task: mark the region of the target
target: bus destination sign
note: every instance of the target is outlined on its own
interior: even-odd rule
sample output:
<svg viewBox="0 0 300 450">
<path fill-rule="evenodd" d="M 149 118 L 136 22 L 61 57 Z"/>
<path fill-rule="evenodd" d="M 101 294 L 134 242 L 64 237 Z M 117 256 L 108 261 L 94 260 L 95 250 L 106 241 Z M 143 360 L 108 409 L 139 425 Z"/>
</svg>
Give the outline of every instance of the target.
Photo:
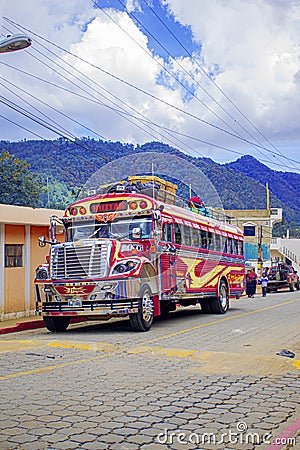
<svg viewBox="0 0 300 450">
<path fill-rule="evenodd" d="M 92 203 L 90 206 L 90 211 L 92 214 L 105 213 L 120 211 L 123 211 L 127 209 L 127 201 L 123 200 L 118 200 L 120 201 L 103 202 L 97 203 Z"/>
</svg>

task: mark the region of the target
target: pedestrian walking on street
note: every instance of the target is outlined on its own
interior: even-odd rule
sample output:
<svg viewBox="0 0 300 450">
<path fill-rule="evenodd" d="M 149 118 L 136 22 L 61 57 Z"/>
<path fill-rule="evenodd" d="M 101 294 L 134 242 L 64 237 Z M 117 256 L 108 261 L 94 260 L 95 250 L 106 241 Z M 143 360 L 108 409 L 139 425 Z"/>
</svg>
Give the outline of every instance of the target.
<svg viewBox="0 0 300 450">
<path fill-rule="evenodd" d="M 267 289 L 268 277 L 266 272 L 263 272 L 262 276 L 260 280 L 262 288 L 262 296 L 265 297 L 266 297 Z"/>
<path fill-rule="evenodd" d="M 256 294 L 257 279 L 257 275 L 254 268 L 253 267 L 247 275 L 247 292 L 246 292 L 249 298 L 254 298 L 255 292 Z"/>
</svg>

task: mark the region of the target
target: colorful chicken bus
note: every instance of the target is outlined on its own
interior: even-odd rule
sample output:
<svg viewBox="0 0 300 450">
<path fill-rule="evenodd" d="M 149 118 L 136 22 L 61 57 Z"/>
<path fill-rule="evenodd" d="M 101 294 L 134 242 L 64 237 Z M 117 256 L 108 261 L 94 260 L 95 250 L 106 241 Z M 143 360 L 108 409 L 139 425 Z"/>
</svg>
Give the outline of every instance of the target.
<svg viewBox="0 0 300 450">
<path fill-rule="evenodd" d="M 46 263 L 37 268 L 35 280 L 37 312 L 42 315 L 46 326 L 51 332 L 66 331 L 71 319 L 100 320 L 124 316 L 129 318 L 132 328 L 138 331 L 149 331 L 155 316 L 165 315 L 175 310 L 178 305 L 187 306 L 199 304 L 205 313 L 224 314 L 229 307 L 229 297 L 239 298 L 243 294 L 245 270 L 243 252 L 243 235 L 240 229 L 214 217 L 204 208 L 199 209 L 192 203 L 177 207 L 173 189 L 166 189 L 171 184 L 157 178 L 149 188 L 149 181 L 128 182 L 119 185 L 105 193 L 97 194 L 71 204 L 60 219 L 52 217 L 50 227 L 50 242 L 43 237 L 38 238 L 40 246 L 50 243 L 50 253 Z M 55 231 L 57 222 L 63 229 L 64 242 L 58 242 Z"/>
</svg>

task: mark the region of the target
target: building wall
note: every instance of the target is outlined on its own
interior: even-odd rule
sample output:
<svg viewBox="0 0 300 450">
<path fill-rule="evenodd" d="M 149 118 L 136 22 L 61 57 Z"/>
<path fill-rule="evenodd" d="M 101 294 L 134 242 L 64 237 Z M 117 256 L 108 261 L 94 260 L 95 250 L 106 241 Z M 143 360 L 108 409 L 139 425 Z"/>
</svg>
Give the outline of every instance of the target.
<svg viewBox="0 0 300 450">
<path fill-rule="evenodd" d="M 4 268 L 5 274 L 5 283 L 4 292 L 5 296 L 4 307 L 4 314 L 14 312 L 25 309 L 25 281 L 26 269 L 24 263 L 24 255 L 23 257 L 23 267 L 11 267 L 13 268 L 6 267 Z M 19 225 L 5 225 L 5 244 L 21 244 L 25 247 L 25 226 Z"/>
<path fill-rule="evenodd" d="M 272 262 L 276 263 L 281 261 L 291 263 L 298 272 L 300 274 L 300 239 L 295 239 L 281 238 L 275 237 L 277 238 L 272 238 L 271 247 L 271 252 Z"/>
<path fill-rule="evenodd" d="M 63 211 L 56 210 L 36 209 L 7 205 L 0 205 L 0 320 L 28 316 L 34 314 L 35 308 L 35 291 L 33 282 L 35 274 L 35 270 L 37 266 L 44 262 L 49 252 L 49 245 L 42 248 L 38 246 L 38 237 L 43 235 L 49 238 L 49 220 L 51 215 L 63 216 Z M 5 246 L 8 244 L 18 244 L 23 246 L 22 251 L 22 267 L 5 267 Z M 64 238 L 61 234 L 59 238 Z"/>
<path fill-rule="evenodd" d="M 282 217 L 282 210 L 279 208 L 270 208 L 272 209 L 260 210 L 227 210 L 226 215 L 230 217 L 230 223 L 239 226 L 243 232 L 245 227 L 254 227 L 255 231 L 255 236 L 245 236 L 245 262 L 259 270 L 263 266 L 270 266 L 271 262 L 270 248 L 271 246 L 272 231 L 274 223 L 281 221 Z M 259 257 L 261 254 L 262 265 L 258 263 Z"/>
</svg>

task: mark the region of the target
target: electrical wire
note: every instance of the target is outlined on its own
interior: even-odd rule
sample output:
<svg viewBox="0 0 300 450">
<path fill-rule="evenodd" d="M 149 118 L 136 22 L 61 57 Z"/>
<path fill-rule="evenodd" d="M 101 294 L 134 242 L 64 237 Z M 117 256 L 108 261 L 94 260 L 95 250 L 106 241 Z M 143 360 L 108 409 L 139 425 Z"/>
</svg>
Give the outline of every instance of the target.
<svg viewBox="0 0 300 450">
<path fill-rule="evenodd" d="M 149 4 L 147 0 L 142 0 L 152 12 L 169 33 L 176 41 L 185 51 L 188 55 L 197 65 L 204 74 L 214 85 L 217 89 L 241 115 L 260 135 L 262 137 L 277 151 L 279 156 L 284 156 L 280 150 L 266 137 L 240 109 L 231 99 L 220 87 L 215 81 L 198 62 L 198 61 L 194 59 L 192 55 L 189 51 L 176 36 L 163 20 L 161 19 L 155 11 Z M 214 100 L 218 105 L 219 103 L 215 99 Z"/>
<path fill-rule="evenodd" d="M 20 27 L 35 36 L 52 45 L 77 59 L 85 63 L 118 81 L 127 86 L 130 87 L 147 96 L 162 103 L 163 104 L 176 110 L 192 118 L 218 130 L 242 141 L 258 148 L 263 149 L 271 153 L 274 153 L 265 147 L 254 143 L 244 138 L 241 138 L 237 135 L 228 131 L 201 118 L 166 101 L 142 89 L 123 79 L 88 61 L 76 55 L 56 44 L 41 36 L 25 27 L 5 17 L 3 18 L 13 25 Z M 282 156 L 286 159 L 292 160 L 294 162 L 296 161 L 285 156 Z"/>
<path fill-rule="evenodd" d="M 222 146 L 188 135 L 158 124 L 148 120 L 137 117 L 131 116 L 143 123 L 147 124 L 151 124 L 160 128 L 170 133 L 178 135 L 189 139 L 198 142 L 221 149 L 228 152 L 241 156 L 245 155 L 241 152 L 235 151 L 227 147 Z M 83 96 L 55 83 L 53 83 L 31 74 L 23 70 L 7 64 L 0 62 L 0 64 L 10 67 L 27 75 L 36 78 L 40 81 L 53 85 L 58 88 L 73 94 L 85 99 L 98 103 L 93 96 L 93 99 Z M 199 152 L 182 141 L 182 142 L 186 149 L 188 146 L 192 152 L 189 156 L 193 156 L 193 154 L 198 154 L 201 158 L 203 155 Z M 270 161 L 260 158 L 261 161 L 268 163 Z M 122 111 L 118 111 L 121 115 L 122 115 Z M 27 92 L 27 95 L 33 95 Z M 110 160 L 106 159 L 104 160 L 107 162 Z M 71 120 L 70 116 L 66 116 Z M 17 88 L 19 86 L 13 85 Z M 289 168 L 294 169 L 293 166 Z M 63 137 L 67 140 L 66 136 Z M 102 101 L 101 103 L 102 107 L 103 105 Z M 283 167 L 287 167 L 285 164 Z M 84 127 L 86 126 L 80 124 Z M 99 155 L 100 159 L 102 157 Z M 41 101 L 40 99 L 37 100 Z M 60 111 L 57 112 L 61 113 Z M 94 132 L 93 130 L 90 131 Z"/>
<path fill-rule="evenodd" d="M 190 136 L 188 137 L 195 140 L 198 140 L 198 142 L 203 142 L 209 145 L 213 146 L 217 148 L 221 148 L 227 151 L 229 151 L 234 152 L 234 153 L 243 155 L 243 153 L 239 152 L 235 152 L 231 150 L 226 148 L 227 147 L 218 146 L 212 143 L 207 142 L 199 139 L 199 140 Z M 71 55 L 76 57 L 78 58 L 76 55 L 74 55 L 58 46 L 57 45 L 52 43 L 55 47 L 57 47 L 66 52 L 71 54 Z M 169 130 L 176 133 L 174 130 L 167 129 L 167 127 L 161 127 L 162 129 Z M 178 133 L 177 131 L 177 134 L 187 137 L 187 135 L 182 134 L 184 133 Z M 285 159 L 289 159 L 290 161 L 290 158 L 285 157 Z M 45 39 L 41 37 L 42 40 L 46 40 Z M 193 152 L 196 152 L 194 151 L 196 150 L 192 149 Z M 38 79 L 40 79 L 41 80 L 39 76 Z M 50 83 L 48 84 L 52 84 L 54 83 Z M 86 62 L 85 60 L 82 61 Z M 70 93 L 70 90 L 66 90 L 69 91 Z M 50 43 L 49 40 L 48 43 Z M 30 76 L 32 76 L 31 73 Z M 58 87 L 57 84 L 56 87 Z M 154 125 L 157 126 L 157 124 Z M 184 144 L 185 146 L 187 145 L 185 144 Z M 293 160 L 292 160 L 293 162 L 295 161 Z M 294 169 L 294 168 L 295 167 L 291 168 Z M 9 18 L 8 20 L 10 21 Z M 78 59 L 80 59 L 83 60 L 80 58 Z M 171 106 L 173 105 L 168 105 Z M 100 70 L 102 70 L 101 68 Z M 61 86 L 60 88 L 62 88 Z M 159 100 L 161 100 L 160 98 Z M 106 104 L 105 106 L 107 106 Z M 128 114 L 127 112 L 126 114 Z M 202 154 L 201 156 L 203 156 Z M 284 167 L 286 167 L 285 165 Z"/>
<path fill-rule="evenodd" d="M 121 0 L 118 0 L 119 4 L 123 7 L 128 15 L 142 27 L 146 32 L 169 56 L 180 68 L 187 76 L 191 78 L 194 83 L 214 102 L 218 105 L 218 106 L 225 114 L 229 116 L 231 120 L 250 136 L 256 143 L 261 144 L 255 137 L 253 134 L 252 134 L 243 126 L 220 104 L 185 68 L 176 58 L 174 58 L 167 48 L 163 45 L 161 41 L 156 38 L 151 32 L 136 16 L 136 15 L 129 11 L 126 5 L 123 4 Z M 168 70 L 161 64 L 160 65 L 165 71 L 187 90 L 189 94 L 202 104 L 202 105 L 216 117 L 232 131 L 237 134 L 241 139 L 242 137 L 237 131 L 220 116 L 208 106 L 192 91 L 185 86 Z M 149 56 L 153 59 L 153 55 L 148 53 L 136 40 L 132 38 L 120 24 L 112 18 L 112 16 L 103 9 L 100 10 L 108 17 L 124 32 Z M 97 6 L 96 2 L 93 0 L 91 0 L 94 5 Z M 194 58 L 191 56 L 191 61 L 195 62 Z M 268 162 L 272 162 L 271 160 Z"/>
</svg>

